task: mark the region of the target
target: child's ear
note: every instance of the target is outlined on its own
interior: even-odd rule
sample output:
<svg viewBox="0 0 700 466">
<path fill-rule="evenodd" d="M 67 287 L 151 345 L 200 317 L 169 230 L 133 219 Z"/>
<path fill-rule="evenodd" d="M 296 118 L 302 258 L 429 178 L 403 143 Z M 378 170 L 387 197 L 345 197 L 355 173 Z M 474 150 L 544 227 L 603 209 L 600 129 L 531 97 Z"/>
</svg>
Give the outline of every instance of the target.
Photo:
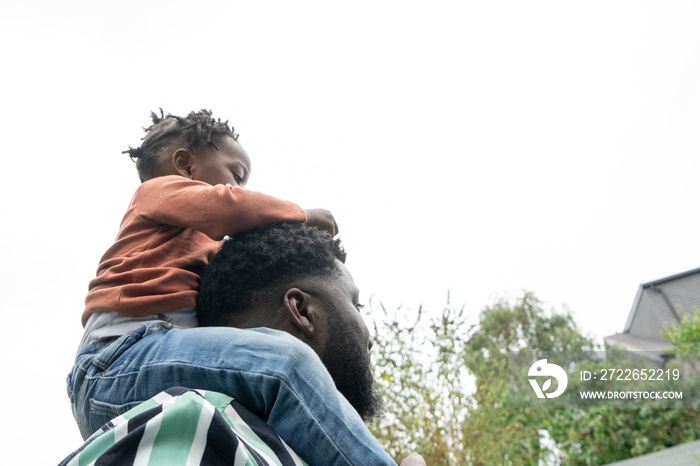
<svg viewBox="0 0 700 466">
<path fill-rule="evenodd" d="M 187 149 L 181 148 L 173 152 L 172 159 L 173 165 L 175 169 L 178 174 L 187 178 L 191 178 L 191 173 L 192 155 Z"/>
</svg>

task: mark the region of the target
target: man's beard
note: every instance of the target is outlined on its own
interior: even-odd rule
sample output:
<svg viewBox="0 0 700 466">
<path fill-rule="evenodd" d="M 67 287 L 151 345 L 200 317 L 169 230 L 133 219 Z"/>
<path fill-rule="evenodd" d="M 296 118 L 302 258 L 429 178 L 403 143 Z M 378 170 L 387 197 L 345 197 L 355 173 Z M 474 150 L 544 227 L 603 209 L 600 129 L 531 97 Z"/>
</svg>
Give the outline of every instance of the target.
<svg viewBox="0 0 700 466">
<path fill-rule="evenodd" d="M 328 330 L 329 342 L 322 360 L 334 381 L 337 388 L 365 421 L 380 416 L 383 411 L 383 400 L 374 385 L 374 378 L 370 368 L 369 349 L 349 333 L 347 327 L 343 323 L 339 313 L 334 309 L 330 309 L 328 320 Z"/>
</svg>

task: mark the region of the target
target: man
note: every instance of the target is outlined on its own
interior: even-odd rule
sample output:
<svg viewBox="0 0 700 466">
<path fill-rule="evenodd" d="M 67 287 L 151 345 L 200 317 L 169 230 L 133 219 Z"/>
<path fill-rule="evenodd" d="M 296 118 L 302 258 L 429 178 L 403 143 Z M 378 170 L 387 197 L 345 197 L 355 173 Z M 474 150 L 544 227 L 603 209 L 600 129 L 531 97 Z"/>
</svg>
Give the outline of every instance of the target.
<svg viewBox="0 0 700 466">
<path fill-rule="evenodd" d="M 227 326 L 266 332 L 270 338 L 286 338 L 291 335 L 309 346 L 320 358 L 332 380 L 332 384 L 323 373 L 309 383 L 308 392 L 301 394 L 301 401 L 311 404 L 338 398 L 335 388 L 346 398 L 356 413 L 346 409 L 339 415 L 337 407 L 324 416 L 344 423 L 343 428 L 351 425 L 361 441 L 368 441 L 369 431 L 357 418 L 369 419 L 381 413 L 382 403 L 375 389 L 369 356 L 373 341 L 360 314 L 359 292 L 345 264 L 345 253 L 338 240 L 315 228 L 304 225 L 278 224 L 240 234 L 225 243 L 206 269 L 201 282 L 197 306 L 200 326 Z M 412 455 L 401 463 L 405 466 L 425 464 L 420 456 Z M 378 448 L 374 438 L 371 448 Z M 344 401 L 341 396 L 339 403 L 343 406 Z"/>
<path fill-rule="evenodd" d="M 372 340 L 360 314 L 359 293 L 344 263 L 345 254 L 337 240 L 315 228 L 302 225 L 280 224 L 240 234 L 224 244 L 203 275 L 199 292 L 198 315 L 201 326 L 234 327 L 253 343 L 232 353 L 219 351 L 224 346 L 219 340 L 196 350 L 201 359 L 197 365 L 205 370 L 188 388 L 206 390 L 213 379 L 224 376 L 231 378 L 230 397 L 212 409 L 207 399 L 182 390 L 161 394 L 107 424 L 86 443 L 92 443 L 66 460 L 74 462 L 108 453 L 121 459 L 128 453 L 150 458 L 152 464 L 168 464 L 161 452 L 174 453 L 176 445 L 189 462 L 193 457 L 202 458 L 222 445 L 239 444 L 252 455 L 256 445 L 271 442 L 250 441 L 249 429 L 231 432 L 212 430 L 216 423 L 200 428 L 200 412 L 207 412 L 220 421 L 217 411 L 226 419 L 236 414 L 226 407 L 233 397 L 239 405 L 235 411 L 245 406 L 252 414 L 242 416 L 251 427 L 255 416 L 295 434 L 292 441 L 283 437 L 287 444 L 301 445 L 303 460 L 312 465 L 348 464 L 361 465 L 394 464 L 360 419 L 379 415 L 382 404 L 374 388 L 369 359 Z M 183 339 L 183 332 L 196 332 L 200 329 L 174 330 L 155 332 L 150 338 Z M 415 453 L 404 460 L 401 466 L 420 466 L 426 463 Z M 248 375 L 239 379 L 225 374 L 221 368 L 229 365 Z M 232 332 L 217 332 L 210 327 L 209 338 L 231 338 Z M 174 354 L 167 367 L 176 372 L 182 364 Z M 279 348 L 281 341 L 288 350 L 281 354 L 274 354 L 265 348 Z M 178 406 L 190 406 L 193 402 L 196 407 L 188 417 Z M 115 443 L 105 453 L 101 444 L 112 442 L 112 431 Z M 184 432 L 195 423 L 200 434 Z M 218 426 L 238 424 L 225 421 Z M 205 436 L 206 441 L 192 440 Z M 213 370 L 206 370 L 207 361 Z"/>
</svg>

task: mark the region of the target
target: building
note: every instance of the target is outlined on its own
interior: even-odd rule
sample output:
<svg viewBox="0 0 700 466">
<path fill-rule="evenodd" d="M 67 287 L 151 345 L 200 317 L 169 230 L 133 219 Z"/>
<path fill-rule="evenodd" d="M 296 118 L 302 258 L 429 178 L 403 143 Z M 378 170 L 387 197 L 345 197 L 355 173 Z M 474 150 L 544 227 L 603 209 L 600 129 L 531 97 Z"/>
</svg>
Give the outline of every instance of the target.
<svg viewBox="0 0 700 466">
<path fill-rule="evenodd" d="M 694 308 L 700 308 L 700 268 L 692 270 L 640 285 L 625 326 L 623 332 L 604 338 L 605 346 L 637 352 L 646 352 L 646 356 L 660 364 L 665 362 L 668 351 L 672 348 L 668 339 L 662 336 L 661 332 L 668 330 L 669 326 L 680 321 L 683 314 L 692 313 Z"/>
</svg>

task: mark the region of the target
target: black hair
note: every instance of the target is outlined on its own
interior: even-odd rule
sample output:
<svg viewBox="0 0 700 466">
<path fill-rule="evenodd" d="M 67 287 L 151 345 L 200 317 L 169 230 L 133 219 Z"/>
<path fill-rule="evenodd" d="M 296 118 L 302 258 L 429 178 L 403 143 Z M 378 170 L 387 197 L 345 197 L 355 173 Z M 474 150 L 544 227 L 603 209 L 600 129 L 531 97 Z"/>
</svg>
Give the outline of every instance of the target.
<svg viewBox="0 0 700 466">
<path fill-rule="evenodd" d="M 334 238 L 328 233 L 317 228 L 303 224 L 281 223 L 257 228 L 226 240 L 217 254 L 211 259 L 202 276 L 197 303 L 197 310 L 200 326 L 224 326 L 228 324 L 231 315 L 244 313 L 247 309 L 251 299 L 255 292 L 263 291 L 304 278 L 323 277 L 331 276 L 338 272 L 337 261 L 345 263 L 346 254 L 339 240 Z"/>
<path fill-rule="evenodd" d="M 237 140 L 239 135 L 233 132 L 234 128 L 229 126 L 228 121 L 223 122 L 219 119 L 213 118 L 211 110 L 203 109 L 197 112 L 192 111 L 185 117 L 169 114 L 165 115 L 161 108 L 159 115 L 151 111 L 152 126 L 143 129 L 147 134 L 142 139 L 142 146 L 135 148 L 130 147 L 121 153 L 128 154 L 135 163 L 141 182 L 153 178 L 162 149 L 166 148 L 172 142 L 181 140 L 180 144 L 186 144 L 189 150 L 193 152 L 208 147 L 218 148 L 217 144 L 225 135 Z"/>
</svg>

